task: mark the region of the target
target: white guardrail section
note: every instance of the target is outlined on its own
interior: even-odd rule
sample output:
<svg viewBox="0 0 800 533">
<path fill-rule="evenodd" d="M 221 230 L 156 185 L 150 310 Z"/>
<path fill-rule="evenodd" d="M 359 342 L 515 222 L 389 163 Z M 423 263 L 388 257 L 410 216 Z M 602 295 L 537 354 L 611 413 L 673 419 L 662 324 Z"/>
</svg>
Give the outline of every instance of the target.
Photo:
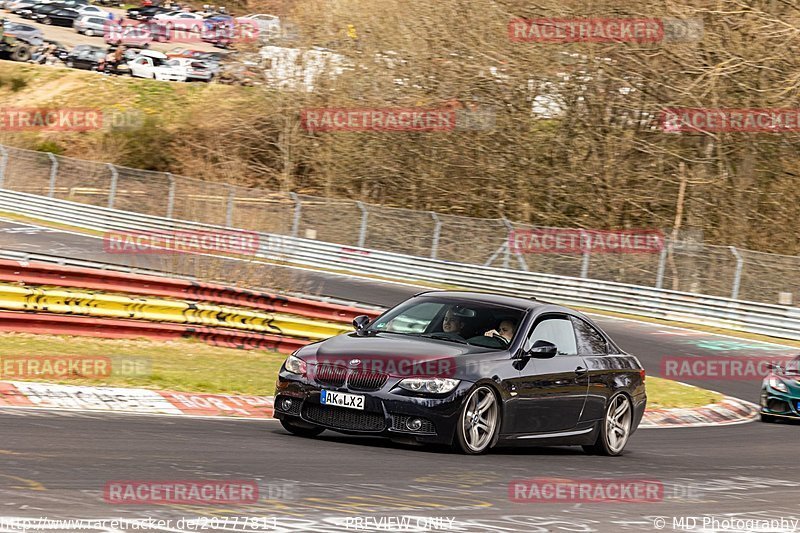
<svg viewBox="0 0 800 533">
<path fill-rule="evenodd" d="M 278 235 L 260 233 L 260 249 L 256 257 L 302 266 L 330 269 L 377 276 L 394 280 L 442 285 L 525 296 L 568 305 L 711 326 L 796 340 L 800 340 L 800 308 L 760 303 L 618 283 L 567 277 L 451 262 Z M 172 231 L 229 230 L 233 228 L 176 220 L 4 190 L 0 192 L 0 210 L 95 231 Z"/>
</svg>

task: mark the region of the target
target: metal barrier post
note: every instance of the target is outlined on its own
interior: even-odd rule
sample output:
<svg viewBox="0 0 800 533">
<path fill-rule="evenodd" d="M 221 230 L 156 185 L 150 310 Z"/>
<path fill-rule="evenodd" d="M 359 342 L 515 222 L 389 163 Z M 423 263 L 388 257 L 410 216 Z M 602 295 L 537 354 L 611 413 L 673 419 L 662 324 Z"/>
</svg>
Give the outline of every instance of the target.
<svg viewBox="0 0 800 533">
<path fill-rule="evenodd" d="M 731 299 L 738 299 L 740 288 L 741 282 L 741 278 L 743 267 L 743 259 L 741 255 L 737 249 L 733 246 L 729 246 L 729 249 L 736 259 L 737 263 L 733 284 Z"/>
<path fill-rule="evenodd" d="M 511 251 L 509 243 L 509 239 L 506 239 L 505 252 L 503 262 L 503 268 L 507 269 L 510 268 L 510 257 Z M 505 217 L 501 217 L 501 220 L 506 227 L 510 235 L 510 233 L 515 230 L 513 226 Z"/>
<path fill-rule="evenodd" d="M 292 225 L 291 233 L 292 237 L 298 237 L 300 223 L 301 219 L 302 207 L 302 203 L 297 194 L 293 192 L 289 193 L 291 199 L 294 200 L 295 204 Z"/>
<path fill-rule="evenodd" d="M 58 168 L 58 161 L 54 154 L 48 152 L 48 156 L 51 162 L 51 166 L 49 180 L 49 189 L 48 196 L 54 199 L 55 193 L 56 180 Z"/>
<path fill-rule="evenodd" d="M 368 210 L 361 201 L 357 201 L 356 203 L 362 213 L 360 229 L 358 243 L 357 247 L 364 247 L 366 238 L 367 225 L 368 217 Z"/>
<path fill-rule="evenodd" d="M 118 177 L 118 173 L 116 169 L 113 165 L 109 163 L 107 165 L 111 172 L 111 181 L 109 195 L 108 204 L 108 208 L 113 208 L 116 195 L 117 191 Z"/>
<path fill-rule="evenodd" d="M 586 248 L 583 254 L 583 257 L 580 277 L 584 279 L 588 278 L 589 269 L 590 265 L 591 247 L 591 241 L 587 239 L 586 241 L 583 237 L 587 234 L 582 230 L 580 232 L 581 243 L 582 247 L 586 242 Z"/>
<path fill-rule="evenodd" d="M 0 189 L 4 188 L 5 173 L 7 165 L 8 159 L 8 153 L 5 147 L 0 146 Z"/>
<path fill-rule="evenodd" d="M 436 259 L 438 251 L 440 237 L 441 227 L 441 222 L 438 216 L 435 212 L 430 212 L 435 224 L 434 229 L 433 237 L 432 238 L 431 253 L 430 255 L 431 259 Z"/>
<path fill-rule="evenodd" d="M 228 187 L 229 191 L 227 203 L 226 218 L 226 227 L 233 227 L 233 216 L 235 195 L 235 191 L 234 187 Z"/>
<path fill-rule="evenodd" d="M 167 210 L 166 217 L 172 219 L 174 211 L 174 205 L 176 185 L 174 176 L 170 173 L 165 173 L 169 181 L 169 186 L 167 204 Z"/>
<path fill-rule="evenodd" d="M 660 289 L 663 287 L 663 283 L 665 272 L 668 249 L 668 245 L 663 245 L 660 255 L 656 281 L 655 288 Z M 672 241 L 670 241 L 669 247 L 673 246 L 672 245 Z"/>
</svg>

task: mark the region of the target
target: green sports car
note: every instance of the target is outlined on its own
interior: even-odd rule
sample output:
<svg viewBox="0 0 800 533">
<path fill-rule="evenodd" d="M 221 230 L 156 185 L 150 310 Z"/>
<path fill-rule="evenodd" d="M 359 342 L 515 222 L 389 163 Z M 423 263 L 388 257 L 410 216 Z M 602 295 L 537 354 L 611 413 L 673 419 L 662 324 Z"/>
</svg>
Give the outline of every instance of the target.
<svg viewBox="0 0 800 533">
<path fill-rule="evenodd" d="M 761 395 L 761 420 L 765 422 L 772 422 L 779 418 L 789 418 L 800 419 L 800 355 L 782 365 L 777 364 L 772 366 L 770 374 L 763 381 Z"/>
</svg>

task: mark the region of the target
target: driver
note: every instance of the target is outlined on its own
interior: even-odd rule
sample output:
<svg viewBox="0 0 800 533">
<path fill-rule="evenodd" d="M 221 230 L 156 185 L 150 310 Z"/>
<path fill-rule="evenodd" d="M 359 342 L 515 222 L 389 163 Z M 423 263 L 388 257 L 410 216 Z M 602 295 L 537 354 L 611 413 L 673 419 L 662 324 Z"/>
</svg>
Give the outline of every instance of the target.
<svg viewBox="0 0 800 533">
<path fill-rule="evenodd" d="M 443 319 L 443 323 L 442 327 L 444 332 L 453 334 L 460 335 L 463 328 L 465 324 L 464 320 L 460 317 L 456 316 L 453 308 L 451 306 L 447 311 Z"/>
<path fill-rule="evenodd" d="M 484 336 L 491 337 L 498 336 L 502 337 L 509 343 L 510 343 L 515 333 L 516 329 L 516 325 L 514 321 L 507 319 L 501 321 L 496 329 L 490 330 L 484 333 Z"/>
</svg>

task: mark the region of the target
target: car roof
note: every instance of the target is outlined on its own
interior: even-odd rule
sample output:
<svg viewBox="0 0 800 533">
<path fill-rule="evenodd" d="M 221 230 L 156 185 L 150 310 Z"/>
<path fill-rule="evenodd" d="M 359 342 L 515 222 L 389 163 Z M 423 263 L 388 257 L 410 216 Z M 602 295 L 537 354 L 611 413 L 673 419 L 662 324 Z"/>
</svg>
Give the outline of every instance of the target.
<svg viewBox="0 0 800 533">
<path fill-rule="evenodd" d="M 163 53 L 158 51 L 152 50 L 143 50 L 138 54 L 141 56 L 153 58 L 158 59 L 168 59 L 168 57 Z"/>
<path fill-rule="evenodd" d="M 560 306 L 550 304 L 533 299 L 528 299 L 523 297 L 473 291 L 451 291 L 429 290 L 417 294 L 414 296 L 434 296 L 438 298 L 458 300 L 458 299 L 475 300 L 492 304 L 528 309 L 547 307 L 553 307 L 560 308 L 566 311 L 567 309 Z"/>
</svg>

